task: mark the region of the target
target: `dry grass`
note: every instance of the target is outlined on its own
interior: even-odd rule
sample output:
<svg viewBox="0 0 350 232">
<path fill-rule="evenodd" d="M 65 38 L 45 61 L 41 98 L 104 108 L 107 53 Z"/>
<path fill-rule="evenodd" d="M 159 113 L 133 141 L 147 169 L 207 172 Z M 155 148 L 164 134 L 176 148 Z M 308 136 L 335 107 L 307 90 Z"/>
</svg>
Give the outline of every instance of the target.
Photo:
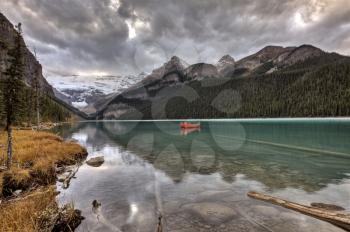
<svg viewBox="0 0 350 232">
<path fill-rule="evenodd" d="M 79 159 L 83 158 L 86 154 L 86 150 L 78 144 L 64 142 L 59 136 L 46 132 L 40 132 L 28 130 L 23 130 L 21 131 L 14 131 L 13 136 L 13 149 L 14 153 L 13 158 L 13 166 L 12 170 L 3 174 L 6 179 L 2 178 L 6 184 L 10 181 L 12 185 L 16 185 L 23 188 L 30 187 L 22 185 L 30 185 L 34 183 L 41 185 L 50 184 L 56 179 L 55 165 L 67 165 L 74 164 Z M 6 144 L 7 139 L 6 135 L 3 131 L 0 135 L 0 144 Z M 0 189 L 2 189 L 2 185 L 0 185 Z"/>
<path fill-rule="evenodd" d="M 10 232 L 21 231 L 25 232 L 40 231 L 39 226 L 40 222 L 38 219 L 41 214 L 52 207 L 54 211 L 57 206 L 55 199 L 55 192 L 54 188 L 49 188 L 48 190 L 42 191 L 38 190 L 34 192 L 31 196 L 21 200 L 10 202 L 1 205 L 0 216 L 0 231 L 5 231 Z"/>
<path fill-rule="evenodd" d="M 13 131 L 13 162 L 13 166 L 10 171 L 0 173 L 0 191 L 5 196 L 10 196 L 12 192 L 18 189 L 25 190 L 24 199 L 18 200 L 3 201 L 0 207 L 0 231 L 43 231 L 38 226 L 43 213 L 53 211 L 57 212 L 58 208 L 55 199 L 55 188 L 48 185 L 54 184 L 56 180 L 56 165 L 61 166 L 74 164 L 86 156 L 86 150 L 78 144 L 65 142 L 59 137 L 53 134 L 45 132 L 38 132 L 29 130 Z M 1 131 L 0 138 L 0 144 L 6 144 L 7 138 L 5 133 Z M 37 188 L 42 186 L 46 186 L 44 191 Z"/>
<path fill-rule="evenodd" d="M 60 137 L 50 133 L 46 132 L 40 132 L 28 130 L 23 131 L 14 131 L 14 140 L 13 144 L 14 152 L 14 156 L 13 158 L 15 162 L 18 162 L 23 165 L 32 163 L 34 168 L 38 168 L 38 169 L 49 166 L 49 165 L 59 161 L 62 162 L 74 162 L 76 153 L 77 154 L 85 152 L 84 148 L 77 144 L 73 143 L 65 143 Z M 1 133 L 0 138 L 0 144 L 6 144 L 7 137 L 5 133 Z"/>
</svg>

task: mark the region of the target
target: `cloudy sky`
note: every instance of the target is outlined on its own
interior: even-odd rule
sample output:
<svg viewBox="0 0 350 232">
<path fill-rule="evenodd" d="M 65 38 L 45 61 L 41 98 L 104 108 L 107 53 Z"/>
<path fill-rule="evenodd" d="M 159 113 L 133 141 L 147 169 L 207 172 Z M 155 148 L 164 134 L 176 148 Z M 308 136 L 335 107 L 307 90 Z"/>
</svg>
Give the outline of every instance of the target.
<svg viewBox="0 0 350 232">
<path fill-rule="evenodd" d="M 350 9 L 349 0 L 0 0 L 0 11 L 14 23 L 22 21 L 25 39 L 32 50 L 35 46 L 40 61 L 43 65 L 46 75 L 84 74 L 89 75 L 132 74 L 144 71 L 148 72 L 163 63 L 173 55 L 177 55 L 189 63 L 202 62 L 214 63 L 226 53 L 237 59 L 256 51 L 267 45 L 281 45 L 286 46 L 306 44 L 312 44 L 325 50 L 350 55 Z"/>
</svg>

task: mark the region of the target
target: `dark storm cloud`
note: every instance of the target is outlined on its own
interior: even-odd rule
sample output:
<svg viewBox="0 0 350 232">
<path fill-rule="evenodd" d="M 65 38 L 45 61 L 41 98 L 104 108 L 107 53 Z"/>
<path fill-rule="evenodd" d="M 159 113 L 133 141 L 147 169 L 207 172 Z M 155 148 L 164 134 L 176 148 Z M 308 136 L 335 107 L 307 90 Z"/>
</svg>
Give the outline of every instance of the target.
<svg viewBox="0 0 350 232">
<path fill-rule="evenodd" d="M 0 2 L 0 10 L 14 22 L 23 21 L 26 39 L 31 47 L 36 47 L 39 57 L 47 71 L 56 72 L 62 68 L 65 72 L 96 73 L 130 73 L 144 71 L 148 71 L 164 62 L 173 55 L 178 55 L 190 63 L 202 61 L 207 62 L 215 62 L 223 55 L 230 54 L 237 58 L 241 57 L 270 44 L 285 45 L 298 45 L 306 43 L 313 44 L 327 50 L 350 54 L 350 8 L 345 0 L 203 0 L 61 0 L 12 0 Z"/>
</svg>

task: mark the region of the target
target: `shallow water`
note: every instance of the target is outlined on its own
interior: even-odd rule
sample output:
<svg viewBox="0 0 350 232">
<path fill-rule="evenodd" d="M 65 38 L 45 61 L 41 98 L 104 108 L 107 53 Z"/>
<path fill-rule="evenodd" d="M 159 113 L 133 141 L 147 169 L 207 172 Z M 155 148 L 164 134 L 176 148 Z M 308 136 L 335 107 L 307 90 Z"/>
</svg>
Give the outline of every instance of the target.
<svg viewBox="0 0 350 232">
<path fill-rule="evenodd" d="M 76 139 L 88 149 L 89 157 L 105 156 L 105 163 L 100 167 L 91 167 L 85 164 L 80 169 L 68 190 L 60 189 L 59 199 L 62 203 L 73 202 L 76 208 L 81 209 L 86 218 L 77 231 L 155 231 L 159 215 L 163 215 L 165 231 L 338 231 L 342 230 L 324 222 L 275 206 L 248 198 L 246 194 L 250 191 L 258 191 L 300 203 L 307 204 L 318 202 L 340 205 L 350 212 L 350 120 L 254 120 L 249 121 L 203 121 L 200 131 L 181 131 L 178 122 L 87 122 L 64 126 L 54 129 L 64 137 Z M 99 208 L 93 208 L 91 204 L 95 199 L 102 204 Z"/>
</svg>

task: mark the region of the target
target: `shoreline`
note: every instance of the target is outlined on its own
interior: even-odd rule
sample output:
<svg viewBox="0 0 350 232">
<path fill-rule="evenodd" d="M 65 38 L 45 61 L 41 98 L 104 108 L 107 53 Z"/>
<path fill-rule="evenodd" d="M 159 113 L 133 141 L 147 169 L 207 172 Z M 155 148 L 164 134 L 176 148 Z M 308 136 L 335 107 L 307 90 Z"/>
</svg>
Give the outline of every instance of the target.
<svg viewBox="0 0 350 232">
<path fill-rule="evenodd" d="M 60 137 L 54 134 L 43 131 L 21 130 L 16 130 L 14 133 L 15 142 L 14 157 L 14 164 L 11 170 L 0 171 L 0 231 L 50 231 L 55 229 L 57 231 L 68 231 L 73 230 L 80 224 L 83 219 L 79 210 L 75 209 L 71 203 L 60 207 L 56 199 L 58 193 L 56 185 L 59 175 L 67 171 L 71 165 L 80 166 L 86 158 L 88 154 L 85 148 L 78 144 L 69 141 L 65 141 Z M 0 134 L 0 143 L 4 142 L 4 134 Z"/>
<path fill-rule="evenodd" d="M 294 121 L 298 122 L 303 121 L 312 121 L 310 120 L 317 121 L 349 121 L 350 123 L 350 117 L 318 117 L 312 118 L 304 117 L 300 117 L 298 118 L 234 118 L 212 119 L 158 119 L 152 120 L 154 119 L 136 120 L 117 120 L 119 119 L 111 120 L 85 120 L 77 121 L 77 123 L 86 122 L 179 122 L 183 121 L 196 122 L 246 122 L 263 121 L 267 122 L 282 121 L 290 121 L 290 122 Z"/>
</svg>

